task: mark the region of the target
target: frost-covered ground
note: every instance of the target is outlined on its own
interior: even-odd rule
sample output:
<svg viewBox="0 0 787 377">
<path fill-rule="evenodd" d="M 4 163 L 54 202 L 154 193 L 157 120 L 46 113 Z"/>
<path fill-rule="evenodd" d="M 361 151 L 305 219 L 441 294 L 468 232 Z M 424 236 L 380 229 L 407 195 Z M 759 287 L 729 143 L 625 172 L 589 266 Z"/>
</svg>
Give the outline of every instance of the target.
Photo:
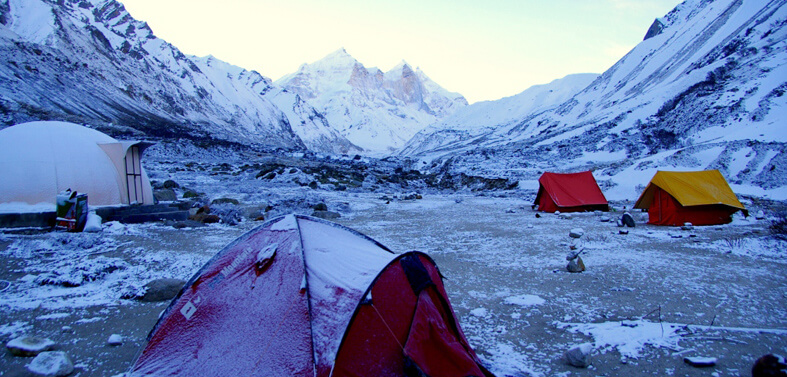
<svg viewBox="0 0 787 377">
<path fill-rule="evenodd" d="M 685 376 L 747 376 L 754 360 L 769 352 L 787 354 L 787 262 L 784 257 L 787 243 L 771 237 L 768 228 L 774 218 L 762 220 L 737 216 L 731 225 L 698 227 L 691 231 L 645 225 L 645 214 L 635 213 L 639 225 L 623 236 L 612 222 L 601 222 L 598 213 L 574 214 L 569 220 L 547 213 L 538 218 L 530 208 L 531 192 L 520 191 L 480 194 L 425 193 L 421 200 L 395 200 L 396 192 L 325 191 L 279 182 L 264 182 L 242 174 L 219 174 L 209 167 L 197 172 L 180 169 L 188 161 L 172 159 L 147 166 L 153 180 L 173 179 L 212 198 L 232 197 L 240 200 L 244 209 L 272 205 L 269 215 L 296 212 L 310 214 L 309 205 L 321 202 L 342 215 L 338 222 L 369 235 L 395 251 L 421 250 L 433 256 L 445 277 L 448 293 L 465 333 L 483 361 L 499 376 Z M 162 277 L 188 279 L 219 249 L 258 224 L 247 219 L 235 227 L 220 224 L 199 228 L 177 229 L 162 223 L 136 225 L 104 224 L 103 233 L 89 234 L 32 231 L 1 233 L 0 241 L 0 340 L 5 342 L 20 334 L 34 334 L 52 339 L 75 360 L 76 376 L 112 376 L 127 370 L 166 303 L 145 303 L 122 298 L 137 295 L 147 281 Z M 587 271 L 577 274 L 565 272 L 565 257 L 572 242 L 568 232 L 579 227 L 586 233 L 578 242 Z M 593 365 L 588 369 L 573 368 L 563 362 L 563 353 L 572 346 L 586 343 L 593 346 Z M 29 360 L 5 353 L 0 360 L 0 369 L 6 376 L 25 376 Z M 699 369 L 683 364 L 686 356 L 716 357 L 718 365 L 708 369 Z M 106 342 L 111 334 L 123 335 L 124 344 L 110 347 Z M 607 214 L 616 220 L 619 211 Z M 762 208 L 771 217 L 771 208 Z"/>
</svg>

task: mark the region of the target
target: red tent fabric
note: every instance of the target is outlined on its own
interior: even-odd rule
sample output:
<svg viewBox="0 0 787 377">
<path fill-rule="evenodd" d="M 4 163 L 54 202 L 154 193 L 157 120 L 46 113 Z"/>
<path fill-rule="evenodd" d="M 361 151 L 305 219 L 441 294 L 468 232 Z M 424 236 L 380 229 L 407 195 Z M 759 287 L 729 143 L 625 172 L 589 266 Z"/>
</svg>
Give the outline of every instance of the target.
<svg viewBox="0 0 787 377">
<path fill-rule="evenodd" d="M 549 212 L 575 212 L 601 210 L 608 211 L 609 205 L 590 170 L 576 173 L 559 173 L 545 172 L 539 179 L 539 189 L 534 203 L 540 211 Z"/>
<path fill-rule="evenodd" d="M 654 186 L 653 200 L 648 208 L 649 224 L 676 226 L 681 226 L 688 222 L 694 225 L 713 225 L 726 224 L 732 221 L 732 216 L 738 209 L 727 205 L 717 204 L 690 206 L 683 206 L 671 195 L 666 191 L 656 186 Z"/>
<path fill-rule="evenodd" d="M 320 219 L 291 215 L 270 221 L 244 235 L 221 251 L 190 280 L 164 313 L 149 335 L 147 344 L 131 369 L 130 376 L 157 375 L 180 376 L 400 376 L 493 376 L 483 368 L 463 333 L 448 300 L 439 271 L 431 258 L 420 252 L 396 254 L 377 242 L 353 230 Z"/>
</svg>

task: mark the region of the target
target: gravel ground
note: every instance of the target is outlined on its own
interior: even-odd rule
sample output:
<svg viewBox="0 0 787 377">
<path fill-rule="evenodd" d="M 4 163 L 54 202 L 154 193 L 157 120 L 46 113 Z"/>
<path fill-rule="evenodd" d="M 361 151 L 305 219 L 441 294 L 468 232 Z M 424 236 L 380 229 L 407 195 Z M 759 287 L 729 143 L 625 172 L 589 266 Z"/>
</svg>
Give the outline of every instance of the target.
<svg viewBox="0 0 787 377">
<path fill-rule="evenodd" d="M 635 213 L 640 223 L 623 236 L 612 222 L 601 222 L 598 213 L 575 214 L 569 220 L 547 213 L 538 218 L 523 199 L 463 195 L 428 196 L 421 200 L 384 202 L 377 194 L 324 194 L 330 209 L 340 203 L 350 203 L 338 222 L 369 235 L 395 251 L 421 250 L 433 256 L 445 277 L 448 293 L 465 333 L 484 362 L 499 376 L 749 376 L 753 360 L 769 352 L 787 354 L 787 274 L 783 257 L 785 243 L 772 240 L 767 231 L 768 222 L 737 218 L 733 224 L 715 227 L 699 227 L 691 231 L 643 225 L 643 214 Z M 248 221 L 234 227 L 220 226 L 179 230 L 163 224 L 145 224 L 97 236 L 61 235 L 38 231 L 6 232 L 0 236 L 0 279 L 11 283 L 0 295 L 0 340 L 6 342 L 18 334 L 33 334 L 50 338 L 69 354 L 76 367 L 75 376 L 114 376 L 127 370 L 166 303 L 145 303 L 119 298 L 119 293 L 158 277 L 188 278 L 219 249 L 257 224 Z M 26 279 L 65 259 L 77 264 L 81 260 L 122 260 L 121 268 L 75 288 L 42 288 Z M 572 346 L 584 343 L 593 343 L 593 364 L 587 370 L 566 365 L 562 354 Z M 0 370 L 4 376 L 29 376 L 25 366 L 32 360 L 3 353 Z M 565 271 L 565 257 L 572 243 L 579 244 L 587 271 L 574 274 Z M 682 362 L 686 356 L 707 356 L 719 359 L 715 367 L 697 369 Z M 665 334 L 638 342 L 633 335 L 621 335 L 617 330 L 631 328 L 635 335 L 656 325 Z M 70 238 L 95 237 L 79 254 L 69 256 L 70 248 L 60 250 L 58 245 L 74 245 Z M 110 334 L 122 334 L 125 343 L 117 347 L 106 344 Z M 568 236 L 570 229 L 583 228 L 585 235 L 576 242 Z M 616 220 L 620 213 L 606 214 Z"/>
</svg>

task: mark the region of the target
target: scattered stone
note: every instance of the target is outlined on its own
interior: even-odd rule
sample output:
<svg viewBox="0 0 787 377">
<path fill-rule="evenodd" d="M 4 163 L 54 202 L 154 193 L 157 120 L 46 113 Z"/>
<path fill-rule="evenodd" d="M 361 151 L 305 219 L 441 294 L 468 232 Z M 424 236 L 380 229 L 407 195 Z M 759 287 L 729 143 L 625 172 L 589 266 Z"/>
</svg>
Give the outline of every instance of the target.
<svg viewBox="0 0 787 377">
<path fill-rule="evenodd" d="M 327 205 L 324 203 L 319 203 L 315 205 L 314 204 L 313 209 L 315 211 L 327 211 L 328 209 Z"/>
<path fill-rule="evenodd" d="M 222 204 L 229 204 L 238 205 L 241 203 L 237 200 L 232 198 L 220 198 L 214 200 L 210 203 L 211 205 Z"/>
<path fill-rule="evenodd" d="M 763 220 L 765 219 L 765 215 L 764 211 L 760 210 L 755 214 L 755 219 L 758 220 Z"/>
<path fill-rule="evenodd" d="M 565 357 L 568 364 L 580 368 L 586 368 L 590 366 L 592 362 L 591 358 L 592 346 L 590 343 L 585 343 L 574 347 L 565 352 Z"/>
<path fill-rule="evenodd" d="M 186 190 L 183 195 L 184 200 L 185 199 L 193 198 L 197 198 L 207 195 L 204 193 L 198 192 L 191 190 Z"/>
<path fill-rule="evenodd" d="M 117 334 L 112 334 L 108 339 L 108 345 L 113 346 L 118 346 L 122 344 L 123 343 L 123 339 L 121 335 Z"/>
<path fill-rule="evenodd" d="M 513 214 L 516 213 L 516 210 L 512 208 L 509 208 L 505 210 L 505 213 L 509 214 Z"/>
<path fill-rule="evenodd" d="M 144 302 L 156 302 L 170 300 L 175 297 L 186 283 L 185 281 L 179 279 L 165 278 L 158 279 L 148 282 L 145 286 L 146 290 L 144 295 L 139 299 Z"/>
<path fill-rule="evenodd" d="M 680 234 L 670 234 L 670 237 L 673 238 L 681 238 L 684 237 Z"/>
<path fill-rule="evenodd" d="M 569 220 L 573 217 L 570 214 L 566 213 L 558 215 L 560 218 L 565 220 Z"/>
<path fill-rule="evenodd" d="M 177 229 L 191 228 L 202 227 L 207 226 L 203 223 L 198 221 L 192 220 L 185 220 L 183 221 L 178 221 L 172 224 L 173 227 Z"/>
<path fill-rule="evenodd" d="M 535 216 L 537 218 L 541 218 L 541 215 L 538 213 L 536 213 Z"/>
<path fill-rule="evenodd" d="M 617 220 L 616 223 L 617 227 L 624 227 L 624 225 L 622 221 L 621 220 Z"/>
<path fill-rule="evenodd" d="M 74 333 L 74 331 L 72 327 L 70 326 L 62 326 L 61 328 L 61 332 L 64 333 Z"/>
<path fill-rule="evenodd" d="M 339 213 L 331 211 L 314 211 L 311 216 L 329 220 L 336 219 L 340 218 L 341 216 Z"/>
<path fill-rule="evenodd" d="M 685 222 L 683 226 L 681 226 L 681 230 L 684 230 L 689 231 L 694 229 L 693 224 L 689 222 Z"/>
<path fill-rule="evenodd" d="M 62 351 L 49 351 L 47 352 L 43 352 L 34 358 L 31 363 L 26 366 L 29 371 L 37 375 L 50 377 L 51 376 L 57 377 L 70 375 L 74 371 L 74 367 L 72 362 L 66 353 Z"/>
<path fill-rule="evenodd" d="M 581 228 L 573 228 L 575 229 L 571 229 L 569 233 L 569 236 L 573 238 L 581 238 L 584 234 L 584 230 Z"/>
<path fill-rule="evenodd" d="M 7 349 L 15 356 L 23 356 L 27 357 L 32 356 L 36 356 L 42 352 L 50 350 L 54 347 L 56 343 L 50 339 L 31 336 L 23 336 L 10 340 L 6 345 Z"/>
<path fill-rule="evenodd" d="M 684 357 L 684 362 L 692 366 L 697 367 L 710 367 L 716 365 L 717 358 L 711 357 Z"/>
<path fill-rule="evenodd" d="M 621 220 L 622 224 L 628 227 L 634 227 L 637 225 L 636 224 L 631 214 L 627 212 L 625 212 L 622 216 Z"/>
<path fill-rule="evenodd" d="M 213 214 L 209 214 L 205 216 L 204 216 L 201 221 L 205 224 L 218 223 L 222 220 L 221 219 L 218 215 Z"/>
<path fill-rule="evenodd" d="M 629 230 L 621 229 L 620 231 L 619 229 L 619 234 L 624 235 L 625 235 L 629 234 Z"/>
<path fill-rule="evenodd" d="M 573 273 L 577 273 L 585 271 L 585 266 L 581 257 L 579 256 L 578 256 L 574 259 L 569 261 L 567 268 L 568 271 Z"/>
<path fill-rule="evenodd" d="M 176 182 L 173 180 L 166 180 L 163 184 L 163 188 L 169 189 L 180 188 L 180 185 Z"/>
<path fill-rule="evenodd" d="M 529 229 L 533 229 L 534 227 L 534 225 L 532 224 L 527 224 L 526 228 L 527 227 Z"/>
<path fill-rule="evenodd" d="M 787 362 L 783 356 L 772 354 L 767 354 L 756 360 L 752 368 L 752 377 L 764 377 L 773 376 L 778 377 L 787 375 Z"/>
<path fill-rule="evenodd" d="M 605 216 L 602 216 L 598 219 L 602 222 L 607 222 L 611 221 L 611 218 L 609 216 L 603 215 Z"/>
<path fill-rule="evenodd" d="M 153 191 L 154 198 L 159 202 L 171 202 L 177 200 L 177 195 L 173 189 L 161 189 Z"/>
</svg>

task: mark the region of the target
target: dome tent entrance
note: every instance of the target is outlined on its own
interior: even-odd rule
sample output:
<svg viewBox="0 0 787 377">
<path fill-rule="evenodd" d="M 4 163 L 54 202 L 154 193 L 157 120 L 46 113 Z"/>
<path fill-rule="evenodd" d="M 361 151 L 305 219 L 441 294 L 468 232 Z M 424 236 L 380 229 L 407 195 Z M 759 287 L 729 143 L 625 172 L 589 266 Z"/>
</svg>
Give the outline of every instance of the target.
<svg viewBox="0 0 787 377">
<path fill-rule="evenodd" d="M 396 254 L 377 242 L 355 231 L 327 221 L 304 216 L 290 215 L 269 221 L 236 240 L 217 254 L 193 276 L 162 315 L 148 337 L 148 342 L 133 366 L 130 375 L 220 376 L 237 375 L 274 376 L 491 376 L 480 364 L 459 326 L 449 302 L 438 270 L 432 259 L 420 252 Z"/>
<path fill-rule="evenodd" d="M 534 202 L 540 211 L 549 212 L 576 212 L 600 210 L 605 211 L 609 209 L 608 203 L 591 172 L 585 171 L 574 173 L 561 173 L 545 172 L 539 179 L 539 189 Z"/>
<path fill-rule="evenodd" d="M 731 216 L 734 212 L 741 210 L 748 214 L 744 206 L 738 199 L 721 173 L 717 170 L 689 171 L 684 172 L 666 171 L 657 171 L 633 207 L 648 210 L 650 224 L 680 226 L 687 222 L 697 225 L 712 225 L 725 224 L 732 221 Z"/>
<path fill-rule="evenodd" d="M 88 194 L 89 205 L 152 204 L 154 200 L 148 176 L 140 164 L 143 151 L 152 144 L 134 141 L 119 141 L 98 131 L 72 123 L 47 121 L 41 121 L 16 125 L 0 130 L 0 179 L 0 203 L 18 202 L 31 204 L 54 203 L 57 194 L 68 189 Z"/>
</svg>

